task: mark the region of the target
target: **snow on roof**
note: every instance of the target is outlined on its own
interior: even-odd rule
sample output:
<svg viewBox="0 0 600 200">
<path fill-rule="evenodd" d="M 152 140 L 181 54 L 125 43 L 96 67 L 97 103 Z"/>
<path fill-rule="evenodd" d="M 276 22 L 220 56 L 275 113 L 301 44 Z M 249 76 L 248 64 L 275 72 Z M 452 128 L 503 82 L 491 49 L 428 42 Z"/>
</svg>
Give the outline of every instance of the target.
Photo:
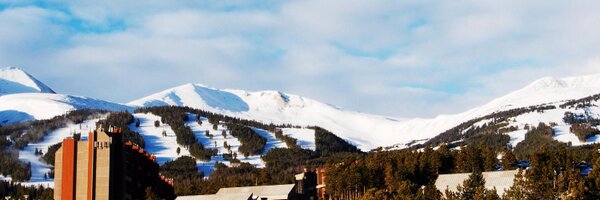
<svg viewBox="0 0 600 200">
<path fill-rule="evenodd" d="M 505 189 L 509 189 L 513 185 L 513 181 L 515 176 L 518 172 L 518 170 L 511 170 L 509 171 L 503 171 L 483 172 L 482 174 L 485 181 L 485 185 L 486 189 L 491 189 L 496 188 L 498 195 L 503 196 Z M 435 183 L 437 189 L 443 192 L 447 188 L 451 191 L 456 192 L 457 185 L 462 185 L 465 180 L 469 178 L 470 173 L 461 173 L 457 174 L 443 174 L 439 176 Z"/>
<path fill-rule="evenodd" d="M 175 199 L 177 200 L 232 200 L 230 199 L 243 200 L 250 199 L 252 198 L 252 194 L 251 192 L 247 192 L 245 193 L 225 194 L 218 194 L 204 195 L 184 196 L 180 196 Z"/>
<path fill-rule="evenodd" d="M 287 199 L 289 194 L 293 189 L 295 185 L 293 184 L 288 184 L 284 185 L 277 185 L 259 186 L 241 187 L 225 188 L 221 188 L 217 193 L 217 195 L 226 194 L 248 193 L 249 192 L 253 194 L 253 197 L 257 197 L 271 199 Z"/>
</svg>

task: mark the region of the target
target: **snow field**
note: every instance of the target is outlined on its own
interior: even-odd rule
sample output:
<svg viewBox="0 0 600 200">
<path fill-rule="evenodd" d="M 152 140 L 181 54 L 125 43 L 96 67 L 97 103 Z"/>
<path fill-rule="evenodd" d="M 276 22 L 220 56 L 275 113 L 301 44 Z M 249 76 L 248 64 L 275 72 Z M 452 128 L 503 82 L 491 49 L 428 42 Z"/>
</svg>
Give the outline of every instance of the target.
<svg viewBox="0 0 600 200">
<path fill-rule="evenodd" d="M 32 176 L 30 180 L 22 184 L 25 185 L 38 185 L 54 188 L 54 180 L 49 178 L 44 179 L 44 175 L 49 172 L 54 167 L 44 162 L 40 156 L 35 155 L 35 150 L 37 149 L 41 150 L 44 154 L 47 153 L 49 147 L 63 141 L 64 138 L 70 137 L 75 133 L 81 133 L 81 139 L 86 141 L 89 132 L 95 130 L 95 124 L 100 119 L 95 119 L 91 120 L 87 120 L 80 124 L 70 124 L 63 128 L 59 128 L 48 133 L 44 136 L 43 140 L 37 143 L 31 143 L 23 150 L 19 151 L 19 159 L 25 162 L 31 163 Z"/>
<path fill-rule="evenodd" d="M 157 159 L 157 163 L 161 165 L 168 161 L 172 161 L 181 156 L 190 156 L 189 150 L 179 145 L 176 140 L 176 136 L 174 132 L 170 126 L 161 122 L 159 127 L 155 127 L 154 123 L 157 119 L 160 122 L 161 117 L 150 113 L 147 114 L 141 113 L 134 114 L 134 123 L 130 124 L 129 127 L 132 131 L 136 131 L 143 137 L 145 142 L 145 146 L 144 150 L 148 151 L 150 154 L 155 155 Z M 135 120 L 140 119 L 140 127 L 135 127 Z M 176 150 L 179 146 L 180 150 L 179 156 L 176 151 Z M 163 131 L 166 131 L 166 136 L 163 136 Z"/>
</svg>

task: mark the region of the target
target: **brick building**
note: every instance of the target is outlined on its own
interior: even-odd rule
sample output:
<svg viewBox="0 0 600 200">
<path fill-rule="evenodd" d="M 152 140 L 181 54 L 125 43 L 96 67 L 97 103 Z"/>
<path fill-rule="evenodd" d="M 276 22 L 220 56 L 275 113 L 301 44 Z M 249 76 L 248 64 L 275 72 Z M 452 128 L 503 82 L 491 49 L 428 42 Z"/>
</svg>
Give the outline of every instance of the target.
<svg viewBox="0 0 600 200">
<path fill-rule="evenodd" d="M 100 129 L 89 133 L 87 142 L 71 138 L 64 139 L 61 148 L 55 153 L 55 179 L 54 198 L 64 200 L 81 199 L 144 199 L 148 189 L 164 199 L 175 199 L 173 181 L 159 175 L 159 166 L 156 162 L 156 158 L 136 145 L 128 141 L 124 143 L 121 129 L 111 129 L 107 131 Z"/>
</svg>

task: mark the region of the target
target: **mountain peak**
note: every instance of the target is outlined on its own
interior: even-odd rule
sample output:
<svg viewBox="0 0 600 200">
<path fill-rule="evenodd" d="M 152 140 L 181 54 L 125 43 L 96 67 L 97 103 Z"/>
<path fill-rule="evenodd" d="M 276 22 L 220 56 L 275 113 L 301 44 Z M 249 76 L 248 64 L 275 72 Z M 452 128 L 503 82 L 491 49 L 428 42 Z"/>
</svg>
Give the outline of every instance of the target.
<svg viewBox="0 0 600 200">
<path fill-rule="evenodd" d="M 0 70 L 0 95 L 12 94 L 19 93 L 55 93 L 52 89 L 47 86 L 20 68 L 14 67 L 8 67 Z"/>
</svg>

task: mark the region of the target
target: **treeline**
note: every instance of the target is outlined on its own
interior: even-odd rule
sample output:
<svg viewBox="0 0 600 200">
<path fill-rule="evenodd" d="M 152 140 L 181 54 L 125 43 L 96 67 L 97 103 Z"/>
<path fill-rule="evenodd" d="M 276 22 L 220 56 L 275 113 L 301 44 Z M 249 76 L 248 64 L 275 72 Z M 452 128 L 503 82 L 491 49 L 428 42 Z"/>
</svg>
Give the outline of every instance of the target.
<svg viewBox="0 0 600 200">
<path fill-rule="evenodd" d="M 596 126 L 600 125 L 600 119 L 593 118 L 592 116 L 588 116 L 587 114 L 577 114 L 570 112 L 566 111 L 568 112 L 565 112 L 563 119 L 564 122 L 568 124 L 585 123 L 589 124 L 592 126 Z"/>
<path fill-rule="evenodd" d="M 63 115 L 57 116 L 50 119 L 42 120 L 28 121 L 0 127 L 0 137 L 4 137 L 9 136 L 14 143 L 16 148 L 21 149 L 25 148 L 28 144 L 41 141 L 47 133 L 55 129 L 65 127 L 70 123 L 82 123 L 84 120 L 91 119 L 107 112 L 102 110 L 90 110 L 84 109 L 82 110 L 75 110 Z M 27 132 L 27 135 L 22 133 Z"/>
<path fill-rule="evenodd" d="M 129 129 L 129 124 L 133 123 L 134 119 L 133 115 L 125 111 L 126 112 L 112 112 L 105 118 L 107 119 L 99 120 L 96 124 L 97 127 L 101 127 L 105 130 L 109 130 L 109 127 L 120 128 L 123 134 L 123 139 L 126 141 L 131 141 L 135 143 L 141 147 L 145 147 L 145 142 L 142 136 L 138 133 Z"/>
<path fill-rule="evenodd" d="M 600 133 L 600 131 L 594 127 L 587 123 L 574 123 L 576 124 L 572 124 L 570 128 L 570 131 L 576 135 L 580 141 L 584 142 L 589 138 Z"/>
<path fill-rule="evenodd" d="M 54 166 L 55 164 L 55 154 L 61 146 L 62 144 L 62 142 L 59 142 L 59 143 L 49 146 L 47 151 L 42 157 L 43 160 L 47 163 Z"/>
<path fill-rule="evenodd" d="M 191 155 L 200 160 L 210 160 L 211 156 L 216 155 L 217 151 L 216 149 L 206 149 L 203 144 L 199 143 L 194 133 L 189 127 L 185 125 L 185 122 L 189 120 L 185 108 L 179 107 L 159 107 L 141 108 L 135 111 L 137 113 L 151 113 L 157 115 L 161 117 L 161 122 L 169 125 L 176 135 L 176 139 L 177 143 L 189 149 Z"/>
<path fill-rule="evenodd" d="M 28 181 L 31 177 L 31 164 L 23 162 L 18 159 L 18 150 L 22 150 L 24 148 L 30 143 L 41 141 L 47 133 L 56 129 L 64 127 L 71 123 L 81 123 L 86 120 L 94 118 L 106 113 L 108 111 L 96 110 L 75 110 L 63 115 L 57 116 L 50 119 L 44 120 L 28 121 L 0 127 L 0 173 L 4 176 L 9 176 L 14 180 L 18 182 Z M 41 150 L 36 152 L 42 154 Z M 52 156 L 52 162 L 53 164 L 53 154 Z"/>
<path fill-rule="evenodd" d="M 315 138 L 316 152 L 323 156 L 327 156 L 332 154 L 341 152 L 360 153 L 361 151 L 356 147 L 345 140 L 326 130 L 322 128 L 318 127 L 309 127 L 315 130 Z"/>
<path fill-rule="evenodd" d="M 560 105 L 559 107 L 564 109 L 567 108 L 574 108 L 578 109 L 593 105 L 592 104 L 592 102 L 596 102 L 596 101 L 600 100 L 600 94 L 596 94 L 590 96 L 574 100 L 567 101 L 567 102 Z"/>
<path fill-rule="evenodd" d="M 235 137 L 240 141 L 241 145 L 238 149 L 246 157 L 253 155 L 261 155 L 264 150 L 267 140 L 267 139 L 263 137 L 258 134 L 252 129 L 246 126 L 233 123 L 227 123 L 227 127 L 230 131 L 231 135 Z"/>
<path fill-rule="evenodd" d="M 197 172 L 196 165 L 194 158 L 184 156 L 170 162 L 165 163 L 165 165 L 161 166 L 161 173 L 175 179 L 174 186 L 176 195 L 213 194 L 223 187 L 230 187 L 249 186 L 257 184 L 268 184 L 265 171 L 258 169 L 247 163 L 242 163 L 237 167 L 228 167 L 218 162 L 214 170 L 215 170 L 208 179 L 205 179 L 202 172 Z"/>
<path fill-rule="evenodd" d="M 50 188 L 46 188 L 39 186 L 38 187 L 32 186 L 24 186 L 10 182 L 6 181 L 0 181 L 0 197 L 4 197 L 8 199 L 23 199 L 21 198 L 28 194 L 28 199 L 43 200 L 50 200 L 54 199 L 53 196 L 53 190 Z"/>
<path fill-rule="evenodd" d="M 455 151 L 450 151 L 443 144 L 438 150 L 427 148 L 421 151 L 411 150 L 387 151 L 374 152 L 364 155 L 349 155 L 340 160 L 330 159 L 326 165 L 327 191 L 333 199 L 343 198 L 366 199 L 500 199 L 495 190 L 486 190 L 480 171 L 498 170 L 493 165 L 507 164 L 506 169 L 516 169 L 516 162 L 510 150 L 503 150 L 503 160 L 495 160 L 498 152 L 486 153 L 492 149 L 483 145 L 479 147 L 465 147 Z M 582 170 L 577 163 L 581 161 L 589 162 L 596 160 L 595 165 L 600 165 L 600 160 L 595 152 L 597 147 L 585 150 L 578 148 L 559 147 L 555 148 L 540 146 L 529 159 L 531 167 L 524 176 L 517 176 L 515 184 L 502 199 L 558 199 L 567 197 L 575 199 L 598 199 L 600 171 L 597 167 L 587 176 L 581 175 Z M 457 193 L 446 191 L 442 187 L 440 192 L 433 184 L 437 178 L 438 174 L 445 173 L 468 172 L 474 172 L 470 179 L 466 180 Z M 583 150 L 593 156 L 583 160 L 578 154 Z"/>
<path fill-rule="evenodd" d="M 4 150 L 0 152 L 0 174 L 4 176 L 10 176 L 14 181 L 21 182 L 29 180 L 31 177 L 31 168 L 30 163 L 26 163 L 22 162 L 18 159 L 18 152 L 15 150 Z"/>
<path fill-rule="evenodd" d="M 294 125 L 288 124 L 276 124 L 270 123 L 268 124 L 254 120 L 250 120 L 234 117 L 224 115 L 203 110 L 188 107 L 170 106 L 160 106 L 162 107 L 140 108 L 135 112 L 143 112 L 150 109 L 155 110 L 155 109 L 162 110 L 176 110 L 176 112 L 190 113 L 207 118 L 210 123 L 217 124 L 220 122 L 228 123 L 232 123 L 246 126 L 250 127 L 254 127 L 266 130 L 270 132 L 275 132 L 277 128 L 301 128 L 301 126 Z"/>
<path fill-rule="evenodd" d="M 274 148 L 267 152 L 262 158 L 266 163 L 266 167 L 261 169 L 254 167 L 247 163 L 239 163 L 239 166 L 233 167 L 228 167 L 222 164 L 218 164 L 213 173 L 206 179 L 202 178 L 192 170 L 195 166 L 192 162 L 188 162 L 186 167 L 180 167 L 190 170 L 182 174 L 181 170 L 170 170 L 166 168 L 162 169 L 161 173 L 181 174 L 175 183 L 175 188 L 177 195 L 209 194 L 214 193 L 220 188 L 227 187 L 233 187 L 257 185 L 289 184 L 294 183 L 294 179 L 293 175 L 303 172 L 304 168 L 313 169 L 320 166 L 324 166 L 329 160 L 339 160 L 340 155 L 352 155 L 361 156 L 365 153 L 360 152 L 357 148 L 331 133 L 321 128 L 313 127 L 318 131 L 315 131 L 315 138 L 320 144 L 318 148 L 321 153 L 310 150 L 298 148 Z M 236 125 L 228 124 L 232 134 L 236 132 L 237 127 L 245 129 L 247 133 L 254 132 L 253 130 L 243 125 Z M 182 162 L 176 162 L 182 164 Z"/>
<path fill-rule="evenodd" d="M 556 109 L 556 107 L 552 105 L 539 105 L 537 106 L 532 106 L 512 109 L 504 111 L 497 112 L 481 117 L 476 118 L 460 124 L 448 130 L 443 132 L 426 142 L 423 146 L 437 146 L 443 143 L 448 143 L 460 140 L 462 140 L 480 133 L 479 131 L 473 130 L 464 134 L 468 130 L 473 128 L 474 124 L 483 120 L 492 120 L 492 124 L 488 124 L 488 126 L 495 126 L 494 124 L 508 125 L 501 122 L 506 122 L 509 118 L 518 116 L 526 113 L 535 112 L 544 112 L 545 110 L 549 110 Z M 512 127 L 503 127 L 507 130 L 514 128 Z M 488 128 L 486 130 L 496 130 Z"/>
<path fill-rule="evenodd" d="M 567 146 L 567 144 L 559 142 L 553 139 L 554 131 L 552 127 L 543 123 L 539 123 L 537 127 L 531 127 L 529 131 L 525 135 L 525 139 L 521 142 L 516 145 L 515 150 L 516 154 L 519 159 L 528 160 L 540 147 L 545 146 L 549 148 L 557 148 Z"/>
<path fill-rule="evenodd" d="M 285 135 L 284 134 L 282 129 L 276 129 L 275 133 L 275 137 L 280 140 L 281 140 L 286 143 L 287 147 L 290 148 L 300 148 L 300 147 L 297 142 L 298 140 L 295 138 Z"/>
</svg>

